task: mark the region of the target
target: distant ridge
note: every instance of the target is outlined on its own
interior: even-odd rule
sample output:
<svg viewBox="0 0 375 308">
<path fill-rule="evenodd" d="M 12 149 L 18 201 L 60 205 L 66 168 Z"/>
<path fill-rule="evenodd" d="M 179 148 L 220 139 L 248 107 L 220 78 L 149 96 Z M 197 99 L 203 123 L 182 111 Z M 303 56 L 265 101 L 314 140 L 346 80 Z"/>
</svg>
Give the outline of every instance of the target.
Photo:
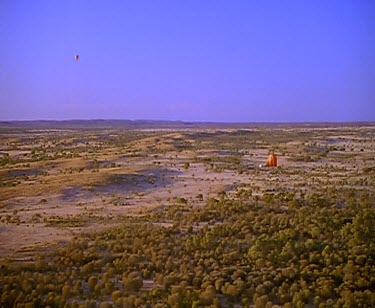
<svg viewBox="0 0 375 308">
<path fill-rule="evenodd" d="M 110 119 L 99 119 L 85 120 L 74 119 L 70 120 L 42 120 L 0 121 L 0 128 L 15 129 L 94 129 L 113 128 L 134 129 L 181 128 L 179 129 L 188 128 L 245 128 L 268 127 L 326 127 L 349 126 L 375 126 L 375 122 L 299 122 L 295 123 L 281 122 L 237 122 L 188 122 L 180 121 L 158 120 L 132 120 Z"/>
<path fill-rule="evenodd" d="M 150 120 L 120 120 L 116 119 L 112 120 L 97 119 L 87 120 L 82 120 L 74 119 L 72 120 L 46 120 L 16 121 L 0 121 L 0 127 L 7 128 L 17 128 L 40 129 L 68 129 L 89 128 L 93 129 L 98 128 L 144 128 L 167 127 L 179 127 L 190 124 L 187 122 L 176 121 Z"/>
</svg>

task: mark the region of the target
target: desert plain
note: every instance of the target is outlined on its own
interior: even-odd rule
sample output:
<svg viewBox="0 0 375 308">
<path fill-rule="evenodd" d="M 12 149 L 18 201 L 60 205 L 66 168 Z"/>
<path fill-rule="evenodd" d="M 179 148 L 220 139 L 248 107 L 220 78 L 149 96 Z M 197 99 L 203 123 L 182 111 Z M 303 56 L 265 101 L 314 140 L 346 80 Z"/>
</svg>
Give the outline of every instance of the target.
<svg viewBox="0 0 375 308">
<path fill-rule="evenodd" d="M 250 307 L 369 307 L 375 304 L 375 127 L 374 123 L 239 125 L 187 125 L 158 126 L 146 124 L 133 127 L 109 126 L 55 127 L 16 127 L 3 125 L 0 129 L 0 277 L 1 304 L 5 307 L 79 307 L 205 307 Z M 278 157 L 278 167 L 264 167 L 270 151 Z"/>
</svg>

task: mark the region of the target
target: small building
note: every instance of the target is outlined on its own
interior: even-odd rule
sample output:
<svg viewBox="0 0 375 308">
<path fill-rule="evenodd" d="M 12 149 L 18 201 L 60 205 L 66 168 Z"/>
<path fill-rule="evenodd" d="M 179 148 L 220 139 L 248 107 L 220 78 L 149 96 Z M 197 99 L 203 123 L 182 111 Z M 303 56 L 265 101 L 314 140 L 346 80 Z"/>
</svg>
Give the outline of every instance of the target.
<svg viewBox="0 0 375 308">
<path fill-rule="evenodd" d="M 271 167 L 277 167 L 277 158 L 276 154 L 272 153 L 271 153 L 268 158 L 267 163 L 266 161 L 266 166 Z"/>
</svg>

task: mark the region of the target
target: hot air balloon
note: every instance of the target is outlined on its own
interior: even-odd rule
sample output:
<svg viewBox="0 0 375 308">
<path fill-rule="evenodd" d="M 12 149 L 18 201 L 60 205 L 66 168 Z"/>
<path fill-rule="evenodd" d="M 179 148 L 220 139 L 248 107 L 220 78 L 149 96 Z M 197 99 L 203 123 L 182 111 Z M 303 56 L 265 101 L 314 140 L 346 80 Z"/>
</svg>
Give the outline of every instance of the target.
<svg viewBox="0 0 375 308">
<path fill-rule="evenodd" d="M 276 154 L 272 153 L 271 153 L 268 158 L 267 163 L 266 161 L 266 166 L 271 167 L 277 167 L 277 158 Z"/>
<path fill-rule="evenodd" d="M 79 55 L 77 53 L 75 56 L 75 60 L 78 61 L 79 59 Z"/>
</svg>

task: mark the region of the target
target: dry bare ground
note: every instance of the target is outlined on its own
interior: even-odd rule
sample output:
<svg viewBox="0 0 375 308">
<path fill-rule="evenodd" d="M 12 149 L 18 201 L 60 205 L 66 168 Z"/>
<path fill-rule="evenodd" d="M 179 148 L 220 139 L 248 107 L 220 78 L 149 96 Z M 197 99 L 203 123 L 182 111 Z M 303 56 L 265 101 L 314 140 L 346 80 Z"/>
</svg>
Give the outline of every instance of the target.
<svg viewBox="0 0 375 308">
<path fill-rule="evenodd" d="M 192 206 L 201 206 L 207 198 L 216 196 L 221 192 L 234 193 L 238 187 L 250 187 L 260 196 L 267 190 L 284 190 L 290 187 L 308 190 L 327 181 L 338 183 L 343 179 L 347 179 L 344 185 L 355 186 L 364 176 L 357 173 L 364 168 L 374 168 L 375 147 L 374 140 L 374 126 L 327 127 L 301 127 L 229 129 L 199 129 L 178 131 L 162 130 L 117 131 L 63 130 L 59 131 L 37 130 L 3 131 L 0 146 L 2 165 L 0 171 L 0 257 L 4 259 L 23 260 L 32 259 L 35 250 L 45 249 L 50 245 L 66 241 L 79 232 L 102 229 L 118 224 L 124 215 L 143 215 L 151 211 L 161 210 L 175 203 L 178 198 L 184 198 Z M 264 163 L 270 150 L 274 150 L 278 155 L 280 167 L 275 169 L 258 168 L 260 164 Z M 367 179 L 373 186 L 373 179 Z"/>
</svg>

